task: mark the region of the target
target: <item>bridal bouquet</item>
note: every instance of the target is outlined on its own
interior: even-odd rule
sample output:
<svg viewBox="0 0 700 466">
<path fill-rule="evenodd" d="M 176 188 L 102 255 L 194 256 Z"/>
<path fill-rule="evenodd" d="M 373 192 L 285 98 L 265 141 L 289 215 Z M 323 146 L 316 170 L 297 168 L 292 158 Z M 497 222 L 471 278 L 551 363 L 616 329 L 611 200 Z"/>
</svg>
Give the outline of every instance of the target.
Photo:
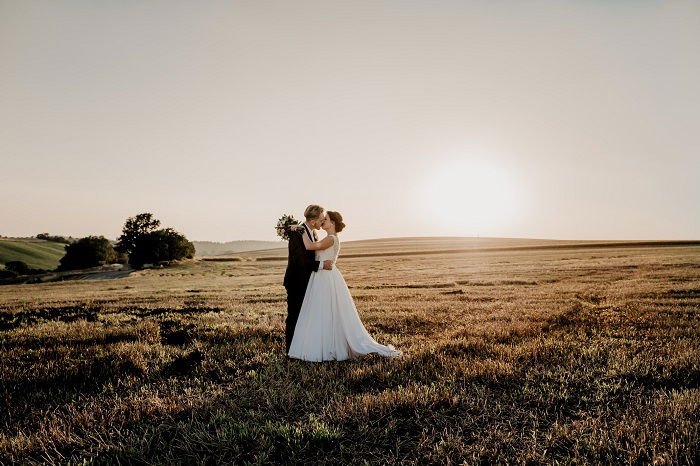
<svg viewBox="0 0 700 466">
<path fill-rule="evenodd" d="M 292 216 L 290 215 L 284 214 L 278 221 L 275 228 L 278 236 L 285 240 L 285 241 L 289 240 L 290 233 L 293 231 L 296 231 L 296 227 L 298 227 L 301 223 Z"/>
</svg>

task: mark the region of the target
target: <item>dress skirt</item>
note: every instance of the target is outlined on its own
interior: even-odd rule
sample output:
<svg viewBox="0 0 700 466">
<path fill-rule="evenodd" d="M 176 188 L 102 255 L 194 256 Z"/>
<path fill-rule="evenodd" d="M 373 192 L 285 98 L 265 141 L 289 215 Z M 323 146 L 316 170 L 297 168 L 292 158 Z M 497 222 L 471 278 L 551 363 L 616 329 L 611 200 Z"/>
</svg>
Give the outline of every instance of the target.
<svg viewBox="0 0 700 466">
<path fill-rule="evenodd" d="M 323 270 L 312 273 L 307 287 L 289 352 L 290 357 L 308 361 L 346 360 L 373 353 L 388 357 L 399 357 L 402 353 L 390 345 L 381 345 L 370 336 L 361 321 L 352 297 L 344 279 L 336 266 L 331 270 Z"/>
</svg>

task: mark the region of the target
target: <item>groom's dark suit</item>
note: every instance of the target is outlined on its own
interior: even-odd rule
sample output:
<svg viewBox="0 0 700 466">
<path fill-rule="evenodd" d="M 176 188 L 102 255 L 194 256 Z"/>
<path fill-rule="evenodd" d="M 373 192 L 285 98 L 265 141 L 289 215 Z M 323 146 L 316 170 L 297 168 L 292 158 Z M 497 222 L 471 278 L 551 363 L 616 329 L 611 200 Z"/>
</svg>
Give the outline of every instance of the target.
<svg viewBox="0 0 700 466">
<path fill-rule="evenodd" d="M 315 252 L 311 250 L 306 250 L 303 241 L 302 235 L 306 233 L 313 242 L 315 240 L 304 224 L 304 229 L 290 233 L 288 248 L 288 263 L 283 282 L 287 292 L 288 314 L 286 320 L 286 349 L 288 354 L 290 348 L 295 328 L 299 315 L 308 283 L 312 272 L 317 271 L 319 267 L 319 261 L 315 261 Z"/>
</svg>

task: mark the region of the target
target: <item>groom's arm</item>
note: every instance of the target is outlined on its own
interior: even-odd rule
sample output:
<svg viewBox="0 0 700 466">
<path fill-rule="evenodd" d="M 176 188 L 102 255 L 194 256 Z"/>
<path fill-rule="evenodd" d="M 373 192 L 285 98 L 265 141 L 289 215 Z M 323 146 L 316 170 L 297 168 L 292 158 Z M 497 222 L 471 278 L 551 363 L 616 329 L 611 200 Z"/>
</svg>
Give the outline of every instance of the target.
<svg viewBox="0 0 700 466">
<path fill-rule="evenodd" d="M 323 266 L 321 261 L 311 260 L 306 253 L 302 238 L 300 234 L 293 234 L 290 238 L 290 250 L 289 252 L 291 260 L 300 265 L 304 269 L 311 271 L 320 271 Z"/>
</svg>

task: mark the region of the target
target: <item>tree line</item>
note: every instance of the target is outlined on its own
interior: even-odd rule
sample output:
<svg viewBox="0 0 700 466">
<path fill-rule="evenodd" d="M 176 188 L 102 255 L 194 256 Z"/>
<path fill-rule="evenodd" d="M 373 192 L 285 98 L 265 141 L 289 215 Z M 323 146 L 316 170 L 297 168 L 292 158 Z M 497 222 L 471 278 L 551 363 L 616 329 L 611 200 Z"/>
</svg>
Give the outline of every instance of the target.
<svg viewBox="0 0 700 466">
<path fill-rule="evenodd" d="M 79 239 L 67 238 L 41 233 L 36 238 L 65 243 L 65 255 L 61 258 L 56 271 L 62 271 L 80 269 L 115 263 L 127 263 L 136 268 L 141 268 L 146 264 L 157 265 L 175 260 L 190 259 L 194 257 L 195 251 L 194 245 L 182 234 L 171 228 L 159 228 L 160 222 L 150 213 L 143 213 L 127 219 L 121 234 L 115 244 L 103 236 L 89 236 Z M 32 269 L 22 261 L 5 262 L 5 271 L 0 271 L 0 279 L 4 275 L 9 276 L 33 274 L 46 272 L 46 270 Z"/>
</svg>

